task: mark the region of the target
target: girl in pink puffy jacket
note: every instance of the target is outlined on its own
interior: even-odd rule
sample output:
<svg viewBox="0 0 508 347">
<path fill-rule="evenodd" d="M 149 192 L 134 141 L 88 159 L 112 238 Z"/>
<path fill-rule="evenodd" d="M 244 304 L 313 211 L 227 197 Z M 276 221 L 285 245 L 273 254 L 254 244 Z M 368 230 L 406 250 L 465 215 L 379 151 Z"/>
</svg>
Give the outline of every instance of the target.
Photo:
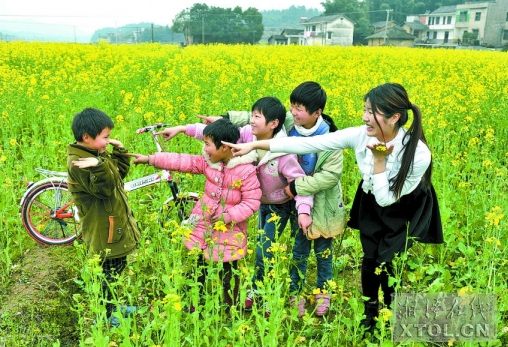
<svg viewBox="0 0 508 347">
<path fill-rule="evenodd" d="M 255 151 L 239 158 L 233 156 L 230 147 L 223 145 L 222 141 L 236 143 L 240 136 L 238 128 L 228 120 L 221 120 L 208 125 L 204 130 L 204 144 L 202 156 L 197 155 L 170 153 L 156 153 L 152 155 L 131 154 L 134 158 L 134 164 L 148 164 L 158 168 L 182 172 L 205 175 L 206 179 L 204 194 L 193 209 L 188 220 L 192 227 L 192 231 L 189 236 L 184 238 L 184 244 L 189 250 L 196 249 L 201 250 L 200 263 L 204 263 L 204 259 L 223 262 L 222 278 L 225 303 L 231 306 L 237 302 L 239 287 L 239 277 L 233 269 L 237 269 L 237 260 L 244 257 L 247 253 L 247 220 L 260 208 L 261 189 L 253 163 L 256 159 Z M 201 274 L 197 279 L 204 285 L 206 274 Z M 231 292 L 231 278 L 234 277 L 234 287 Z M 193 306 L 189 309 L 193 312 Z"/>
</svg>

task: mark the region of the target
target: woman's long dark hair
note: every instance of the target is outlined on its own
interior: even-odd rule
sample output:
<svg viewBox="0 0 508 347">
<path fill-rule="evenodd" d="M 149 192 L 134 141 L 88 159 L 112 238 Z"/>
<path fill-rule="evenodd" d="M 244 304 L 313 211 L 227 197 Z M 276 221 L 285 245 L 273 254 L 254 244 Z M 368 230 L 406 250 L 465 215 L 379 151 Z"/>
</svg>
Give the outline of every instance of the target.
<svg viewBox="0 0 508 347">
<path fill-rule="evenodd" d="M 416 149 L 419 141 L 420 140 L 428 146 L 423 130 L 421 112 L 418 106 L 410 102 L 406 90 L 402 85 L 394 83 L 387 83 L 374 88 L 365 95 L 364 101 L 369 100 L 373 112 L 383 114 L 384 118 L 388 119 L 398 112 L 400 117 L 396 124 L 396 129 L 402 127 L 407 123 L 408 117 L 408 112 L 409 108 L 413 114 L 413 121 L 403 138 L 402 142 L 403 146 L 401 152 L 402 153 L 401 168 L 395 177 L 390 180 L 390 191 L 392 191 L 397 199 L 399 199 L 407 176 L 412 171 Z M 432 169 L 432 159 L 430 164 L 422 178 L 422 182 L 426 188 L 430 188 Z M 373 118 L 380 127 L 380 125 L 376 117 Z"/>
</svg>

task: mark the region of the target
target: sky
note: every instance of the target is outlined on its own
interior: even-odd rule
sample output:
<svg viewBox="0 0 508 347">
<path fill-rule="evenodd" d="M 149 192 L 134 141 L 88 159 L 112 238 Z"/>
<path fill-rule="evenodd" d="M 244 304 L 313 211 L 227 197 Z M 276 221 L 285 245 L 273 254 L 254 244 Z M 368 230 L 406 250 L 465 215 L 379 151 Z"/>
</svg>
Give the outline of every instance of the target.
<svg viewBox="0 0 508 347">
<path fill-rule="evenodd" d="M 250 7 L 254 7 L 261 11 L 273 9 L 286 9 L 293 5 L 324 10 L 321 4 L 324 0 L 143 0 L 139 1 L 127 0 L 0 0 L 0 32 L 8 30 L 23 28 L 27 30 L 33 30 L 37 23 L 42 23 L 49 29 L 53 31 L 61 26 L 62 31 L 71 29 L 79 35 L 92 33 L 97 29 L 108 27 L 117 27 L 132 23 L 147 22 L 159 25 L 171 25 L 175 16 L 182 11 L 191 7 L 196 3 L 204 3 L 211 7 L 232 8 L 239 6 L 244 10 Z"/>
</svg>

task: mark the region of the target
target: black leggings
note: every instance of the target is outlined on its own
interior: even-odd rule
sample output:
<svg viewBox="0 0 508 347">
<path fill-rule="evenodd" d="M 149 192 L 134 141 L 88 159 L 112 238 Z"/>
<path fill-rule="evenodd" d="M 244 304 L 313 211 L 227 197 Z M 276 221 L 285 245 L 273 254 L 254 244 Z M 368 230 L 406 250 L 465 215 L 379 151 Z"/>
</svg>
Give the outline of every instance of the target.
<svg viewBox="0 0 508 347">
<path fill-rule="evenodd" d="M 105 279 L 102 283 L 102 290 L 105 298 L 106 314 L 109 319 L 116 305 L 111 302 L 113 298 L 112 288 L 113 284 L 117 281 L 117 278 L 125 268 L 127 264 L 127 258 L 125 255 L 124 257 L 108 259 L 109 258 L 104 259 L 102 263 L 102 267 Z"/>
<path fill-rule="evenodd" d="M 381 264 L 377 262 L 372 258 L 367 258 L 363 257 L 361 276 L 363 296 L 368 297 L 369 302 L 377 302 L 379 289 L 381 286 L 384 302 L 386 306 L 390 307 L 392 300 L 392 296 L 395 292 L 394 286 L 389 286 L 388 281 L 390 276 L 394 277 L 393 265 L 392 262 L 385 262 L 380 274 L 376 274 L 376 268 L 380 267 Z"/>
<path fill-rule="evenodd" d="M 239 283 L 240 279 L 239 275 L 234 273 L 238 268 L 238 261 L 232 261 L 230 262 L 224 262 L 223 267 L 219 275 L 222 280 L 223 285 L 223 289 L 224 299 L 225 303 L 230 306 L 234 305 L 238 302 L 239 292 Z M 207 275 L 206 270 L 206 264 L 204 259 L 201 255 L 197 262 L 198 275 L 197 279 L 198 283 L 201 283 L 200 292 L 202 295 Z M 234 286 L 232 289 L 232 280 Z"/>
</svg>

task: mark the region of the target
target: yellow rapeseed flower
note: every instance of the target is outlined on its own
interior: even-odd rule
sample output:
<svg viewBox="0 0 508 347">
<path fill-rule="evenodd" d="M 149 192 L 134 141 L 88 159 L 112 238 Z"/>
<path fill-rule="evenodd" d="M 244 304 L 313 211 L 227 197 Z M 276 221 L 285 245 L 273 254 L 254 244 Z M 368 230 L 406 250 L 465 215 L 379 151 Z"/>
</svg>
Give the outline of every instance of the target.
<svg viewBox="0 0 508 347">
<path fill-rule="evenodd" d="M 219 221 L 214 223 L 213 229 L 216 231 L 222 232 L 224 233 L 228 231 L 226 226 L 224 222 L 223 221 Z"/>
</svg>

